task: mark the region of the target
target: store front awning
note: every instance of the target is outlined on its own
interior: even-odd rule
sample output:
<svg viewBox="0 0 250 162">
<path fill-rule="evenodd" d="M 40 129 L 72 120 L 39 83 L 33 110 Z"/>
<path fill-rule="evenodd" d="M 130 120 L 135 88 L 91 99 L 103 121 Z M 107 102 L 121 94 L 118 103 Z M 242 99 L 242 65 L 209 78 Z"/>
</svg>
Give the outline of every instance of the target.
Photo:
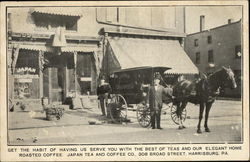
<svg viewBox="0 0 250 162">
<path fill-rule="evenodd" d="M 58 7 L 37 7 L 39 8 L 34 8 L 33 11 L 33 13 L 38 13 L 47 14 L 54 15 L 69 16 L 80 17 L 82 16 L 78 9 L 79 8 Z"/>
<path fill-rule="evenodd" d="M 93 47 L 86 47 L 72 46 L 68 46 L 66 47 L 62 47 L 61 50 L 63 52 L 84 52 L 88 53 L 93 52 L 97 49 Z"/>
<path fill-rule="evenodd" d="M 20 44 L 19 47 L 21 49 L 31 50 L 36 51 L 53 52 L 55 51 L 55 48 L 53 47 L 43 45 L 29 44 Z M 61 51 L 64 52 L 83 52 L 88 53 L 97 51 L 95 47 L 79 46 L 64 46 L 66 47 L 61 47 Z"/>
<path fill-rule="evenodd" d="M 165 67 L 170 67 L 171 69 L 166 71 L 166 73 L 173 74 L 194 74 L 198 73 L 197 67 L 193 64 L 191 60 L 180 45 L 178 40 L 163 40 L 151 39 L 129 38 L 121 38 L 115 37 L 117 38 L 109 38 L 110 49 L 113 54 L 111 58 L 115 59 L 114 60 L 114 64 L 111 68 L 115 65 L 122 69 L 132 68 L 144 66 L 150 66 L 154 67 L 158 66 Z"/>
<path fill-rule="evenodd" d="M 48 47 L 43 45 L 29 44 L 20 44 L 19 47 L 21 49 L 23 49 L 35 51 L 40 51 L 51 52 L 54 50 L 50 47 Z"/>
</svg>

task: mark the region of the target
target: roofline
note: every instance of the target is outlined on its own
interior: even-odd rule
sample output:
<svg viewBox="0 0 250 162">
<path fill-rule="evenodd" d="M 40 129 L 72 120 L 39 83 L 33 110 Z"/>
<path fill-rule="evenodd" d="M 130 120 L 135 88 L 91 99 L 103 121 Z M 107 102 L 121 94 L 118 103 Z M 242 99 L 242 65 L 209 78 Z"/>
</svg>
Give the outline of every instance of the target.
<svg viewBox="0 0 250 162">
<path fill-rule="evenodd" d="M 241 22 L 241 19 L 239 20 L 238 21 L 227 24 L 226 24 L 219 26 L 213 28 L 198 32 L 189 34 L 186 35 L 189 36 L 202 33 L 209 32 L 209 31 L 224 27 L 235 24 Z"/>
<path fill-rule="evenodd" d="M 109 27 L 105 27 L 100 30 L 100 32 L 114 34 L 131 35 L 145 36 L 149 36 L 166 37 L 175 37 L 182 38 L 186 37 L 186 34 L 184 33 L 175 32 L 171 31 L 152 31 L 145 29 L 134 29 L 138 31 L 132 31 L 132 29 L 127 27 L 118 28 L 120 27 L 118 25 L 117 28 L 113 27 L 114 28 Z M 145 31 L 143 32 L 137 32 L 139 31 Z"/>
</svg>

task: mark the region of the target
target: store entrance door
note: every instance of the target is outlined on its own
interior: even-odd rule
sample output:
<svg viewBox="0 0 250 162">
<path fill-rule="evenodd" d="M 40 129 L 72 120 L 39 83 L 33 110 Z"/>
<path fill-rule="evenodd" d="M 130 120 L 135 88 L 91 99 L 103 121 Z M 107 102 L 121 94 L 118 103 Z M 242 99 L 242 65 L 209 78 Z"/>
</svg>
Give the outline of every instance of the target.
<svg viewBox="0 0 250 162">
<path fill-rule="evenodd" d="M 64 68 L 60 67 L 51 67 L 50 70 L 51 86 L 51 101 L 55 103 L 56 102 L 60 103 L 61 104 L 63 100 L 64 92 Z"/>
</svg>

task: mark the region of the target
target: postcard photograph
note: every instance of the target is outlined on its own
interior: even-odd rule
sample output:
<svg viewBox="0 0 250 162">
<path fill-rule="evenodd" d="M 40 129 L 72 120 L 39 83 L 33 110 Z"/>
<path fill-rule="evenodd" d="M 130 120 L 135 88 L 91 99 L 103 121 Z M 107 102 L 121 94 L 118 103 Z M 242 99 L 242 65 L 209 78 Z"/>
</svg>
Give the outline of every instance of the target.
<svg viewBox="0 0 250 162">
<path fill-rule="evenodd" d="M 164 145 L 171 152 L 175 152 L 175 156 L 184 156 L 193 154 L 185 152 L 190 148 L 172 147 L 176 145 L 194 144 L 198 146 L 192 149 L 194 155 L 207 155 L 214 156 L 226 154 L 226 149 L 237 150 L 243 149 L 239 146 L 248 140 L 244 135 L 244 125 L 244 101 L 244 78 L 248 77 L 244 71 L 249 68 L 244 65 L 245 48 L 243 31 L 246 30 L 243 11 L 245 6 L 240 4 L 222 5 L 218 4 L 214 5 L 166 5 L 93 5 L 89 6 L 79 5 L 10 5 L 5 6 L 5 18 L 6 50 L 4 56 L 6 60 L 6 104 L 7 145 L 20 148 L 34 146 L 73 146 L 77 145 L 88 146 L 95 146 L 120 145 L 134 157 L 133 148 L 125 147 L 127 145 L 147 145 L 142 151 L 148 151 L 137 156 L 165 156 L 168 152 L 162 152 L 159 146 Z M 113 152 L 106 156 L 124 156 L 114 148 Z M 74 148 L 70 148 L 71 154 L 66 156 L 82 156 L 74 151 Z M 107 150 L 99 148 L 92 148 L 89 153 Z M 32 152 L 40 152 L 47 151 L 40 148 Z M 59 152 L 64 152 L 66 148 L 60 148 Z M 203 145 L 210 144 L 205 148 L 199 146 Z M 233 144 L 228 146 L 222 144 Z M 20 153 L 29 153 L 25 151 Z"/>
</svg>

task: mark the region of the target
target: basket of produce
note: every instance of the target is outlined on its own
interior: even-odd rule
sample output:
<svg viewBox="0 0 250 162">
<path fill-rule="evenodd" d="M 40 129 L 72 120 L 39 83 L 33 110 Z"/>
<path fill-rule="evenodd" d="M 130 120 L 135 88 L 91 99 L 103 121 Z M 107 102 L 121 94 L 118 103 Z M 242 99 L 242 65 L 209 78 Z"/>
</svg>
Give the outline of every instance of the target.
<svg viewBox="0 0 250 162">
<path fill-rule="evenodd" d="M 50 121 L 60 120 L 61 119 L 63 115 L 65 110 L 63 110 L 65 109 L 59 106 L 51 105 L 53 106 L 47 105 L 49 106 L 45 109 L 46 115 L 46 119 Z"/>
</svg>

